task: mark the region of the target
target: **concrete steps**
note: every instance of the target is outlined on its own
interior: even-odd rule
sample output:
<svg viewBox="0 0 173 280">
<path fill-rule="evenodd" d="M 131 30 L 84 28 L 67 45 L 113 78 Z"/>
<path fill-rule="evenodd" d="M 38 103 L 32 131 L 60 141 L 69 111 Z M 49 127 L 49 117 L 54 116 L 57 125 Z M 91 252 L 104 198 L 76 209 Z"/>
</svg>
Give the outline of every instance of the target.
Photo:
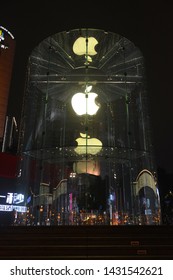
<svg viewBox="0 0 173 280">
<path fill-rule="evenodd" d="M 173 259 L 173 226 L 62 226 L 56 227 L 52 226 L 48 227 L 23 227 L 0 227 L 0 259 L 69 259 L 140 259 Z"/>
</svg>

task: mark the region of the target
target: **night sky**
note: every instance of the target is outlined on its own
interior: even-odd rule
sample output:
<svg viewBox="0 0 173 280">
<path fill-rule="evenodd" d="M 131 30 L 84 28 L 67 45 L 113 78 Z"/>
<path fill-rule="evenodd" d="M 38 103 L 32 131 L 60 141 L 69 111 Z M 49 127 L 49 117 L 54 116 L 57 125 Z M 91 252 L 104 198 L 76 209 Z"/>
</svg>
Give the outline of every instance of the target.
<svg viewBox="0 0 173 280">
<path fill-rule="evenodd" d="M 33 48 L 44 39 L 52 34 L 78 28 L 94 28 L 117 33 L 125 37 L 134 43 L 142 52 L 144 56 L 146 64 L 146 71 L 148 83 L 148 95 L 150 107 L 149 108 L 151 119 L 151 126 L 153 133 L 152 137 L 157 167 L 163 168 L 167 172 L 173 172 L 173 165 L 172 161 L 173 157 L 173 115 L 172 111 L 173 103 L 173 92 L 172 88 L 173 76 L 173 49 L 172 45 L 173 27 L 173 9 L 167 1 L 144 1 L 140 0 L 136 1 L 107 1 L 103 2 L 83 1 L 67 1 L 60 3 L 60 1 L 6 1 L 0 6 L 0 24 L 10 30 L 16 38 L 16 53 L 10 95 L 8 110 L 8 115 L 15 116 L 19 122 L 22 103 L 22 97 L 24 90 L 24 85 L 27 60 Z"/>
</svg>

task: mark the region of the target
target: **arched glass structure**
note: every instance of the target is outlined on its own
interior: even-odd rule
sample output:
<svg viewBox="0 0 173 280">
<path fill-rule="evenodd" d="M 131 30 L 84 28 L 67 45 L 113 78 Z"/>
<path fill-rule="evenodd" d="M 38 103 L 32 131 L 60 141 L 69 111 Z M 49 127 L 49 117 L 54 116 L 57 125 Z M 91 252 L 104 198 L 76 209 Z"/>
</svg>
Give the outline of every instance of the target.
<svg viewBox="0 0 173 280">
<path fill-rule="evenodd" d="M 22 157 L 19 179 L 27 191 L 27 205 L 28 209 L 27 220 L 28 224 L 47 225 L 63 225 L 108 224 L 112 225 L 127 224 L 160 224 L 160 206 L 156 180 L 154 175 L 155 167 L 152 152 L 150 129 L 150 124 L 147 106 L 147 96 L 145 80 L 145 69 L 143 56 L 141 52 L 132 42 L 120 35 L 102 30 L 88 29 L 77 29 L 66 32 L 57 33 L 45 39 L 34 49 L 29 57 L 26 88 L 23 109 L 20 138 L 20 150 Z"/>
</svg>

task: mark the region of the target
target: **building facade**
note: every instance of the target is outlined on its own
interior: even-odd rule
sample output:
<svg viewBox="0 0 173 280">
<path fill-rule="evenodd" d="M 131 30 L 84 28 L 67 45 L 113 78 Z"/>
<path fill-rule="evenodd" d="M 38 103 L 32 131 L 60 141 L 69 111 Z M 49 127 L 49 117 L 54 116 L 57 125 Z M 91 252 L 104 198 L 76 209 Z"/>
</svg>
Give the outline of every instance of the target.
<svg viewBox="0 0 173 280">
<path fill-rule="evenodd" d="M 19 180 L 28 195 L 28 223 L 40 225 L 64 225 L 107 224 L 111 225 L 132 224 L 160 224 L 160 206 L 151 139 L 150 121 L 148 109 L 144 58 L 138 47 L 128 39 L 115 33 L 92 29 L 77 29 L 66 32 L 61 32 L 44 39 L 32 52 L 28 61 L 27 83 L 25 94 L 19 146 L 22 157 Z"/>
<path fill-rule="evenodd" d="M 11 32 L 4 27 L 0 25 L 0 139 L 1 147 L 3 144 L 3 139 L 5 127 L 6 120 L 6 116 L 8 101 L 10 86 L 12 73 L 13 63 L 15 51 L 15 42 L 14 37 Z"/>
</svg>

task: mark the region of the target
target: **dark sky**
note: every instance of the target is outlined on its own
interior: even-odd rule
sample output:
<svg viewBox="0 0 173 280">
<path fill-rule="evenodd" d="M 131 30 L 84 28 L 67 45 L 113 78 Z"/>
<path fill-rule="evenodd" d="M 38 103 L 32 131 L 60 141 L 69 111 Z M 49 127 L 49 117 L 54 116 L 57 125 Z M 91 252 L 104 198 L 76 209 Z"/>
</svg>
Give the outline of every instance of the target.
<svg viewBox="0 0 173 280">
<path fill-rule="evenodd" d="M 45 38 L 52 34 L 77 28 L 96 28 L 120 34 L 135 43 L 142 51 L 146 62 L 146 66 L 148 85 L 148 94 L 150 106 L 151 124 L 154 149 L 157 167 L 161 167 L 168 172 L 173 172 L 173 165 L 172 161 L 173 157 L 173 115 L 172 111 L 173 103 L 173 92 L 172 88 L 173 76 L 173 9 L 170 1 L 149 1 L 145 0 L 131 1 L 90 1 L 55 1 L 51 0 L 47 1 L 20 1 L 15 0 L 11 1 L 6 0 L 0 7 L 0 25 L 4 26 L 10 30 L 14 35 L 16 40 L 16 52 L 12 83 L 10 93 L 10 97 L 8 110 L 8 114 L 15 116 L 19 119 L 22 103 L 22 96 L 24 89 L 24 84 L 27 61 L 28 57 L 35 46 Z"/>
</svg>

